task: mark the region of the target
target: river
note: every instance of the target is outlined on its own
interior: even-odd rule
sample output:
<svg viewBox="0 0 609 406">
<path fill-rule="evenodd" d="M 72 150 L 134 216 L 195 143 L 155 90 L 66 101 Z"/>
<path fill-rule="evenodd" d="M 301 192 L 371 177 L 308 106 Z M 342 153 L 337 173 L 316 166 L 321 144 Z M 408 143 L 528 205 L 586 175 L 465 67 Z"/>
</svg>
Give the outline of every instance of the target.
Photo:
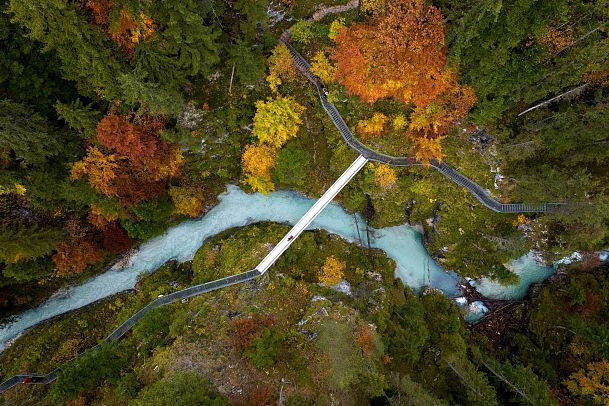
<svg viewBox="0 0 609 406">
<path fill-rule="evenodd" d="M 199 219 L 185 221 L 169 229 L 163 234 L 144 243 L 122 264 L 115 265 L 109 270 L 90 279 L 79 285 L 63 289 L 38 307 L 28 310 L 4 323 L 0 328 L 0 348 L 24 331 L 40 322 L 69 311 L 77 309 L 135 286 L 138 275 L 153 272 L 166 262 L 172 260 L 182 262 L 190 260 L 205 240 L 225 230 L 264 221 L 269 221 L 294 224 L 313 204 L 314 200 L 290 191 L 277 191 L 266 196 L 259 194 L 248 194 L 235 186 L 229 186 L 227 191 L 219 197 L 219 203 Z M 416 289 L 429 285 L 440 290 L 449 297 L 456 297 L 459 293 L 456 285 L 459 279 L 456 274 L 444 271 L 429 255 L 424 246 L 420 233 L 408 226 L 403 225 L 371 230 L 370 246 L 382 250 L 397 263 L 396 275 L 407 285 Z M 542 281 L 554 272 L 554 268 L 539 265 L 530 254 L 514 261 L 510 267 L 521 276 L 519 284 L 508 287 L 484 280 L 478 282 L 478 288 L 485 295 L 494 298 L 521 298 L 525 296 L 531 283 Z M 355 218 L 338 204 L 331 204 L 318 216 L 308 229 L 323 229 L 351 241 L 359 241 Z M 363 218 L 358 215 L 361 237 L 367 246 L 366 233 L 362 232 Z"/>
</svg>

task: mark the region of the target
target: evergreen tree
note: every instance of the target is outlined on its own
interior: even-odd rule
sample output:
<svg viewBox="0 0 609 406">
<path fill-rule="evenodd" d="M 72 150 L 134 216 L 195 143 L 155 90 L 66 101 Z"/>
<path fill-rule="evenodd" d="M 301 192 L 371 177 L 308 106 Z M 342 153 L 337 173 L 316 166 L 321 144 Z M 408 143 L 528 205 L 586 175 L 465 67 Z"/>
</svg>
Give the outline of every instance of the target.
<svg viewBox="0 0 609 406">
<path fill-rule="evenodd" d="M 13 102 L 9 100 L 1 100 L 0 105 L 0 159 L 12 161 L 11 152 L 17 160 L 23 160 L 28 164 L 40 165 L 45 161 L 58 155 L 61 150 L 61 145 L 53 129 L 46 120 L 27 105 Z"/>
<path fill-rule="evenodd" d="M 84 106 L 80 99 L 78 99 L 71 103 L 62 103 L 58 100 L 55 104 L 56 111 L 60 118 L 65 121 L 70 128 L 77 131 L 85 138 L 90 138 L 95 135 L 97 123 L 101 117 L 101 113 L 92 109 L 91 105 Z"/>
<path fill-rule="evenodd" d="M 50 228 L 46 229 L 40 228 L 36 226 L 28 227 L 20 225 L 5 226 L 0 227 L 0 261 L 11 263 L 15 263 L 23 260 L 34 259 L 49 254 L 62 237 L 62 231 Z"/>
</svg>

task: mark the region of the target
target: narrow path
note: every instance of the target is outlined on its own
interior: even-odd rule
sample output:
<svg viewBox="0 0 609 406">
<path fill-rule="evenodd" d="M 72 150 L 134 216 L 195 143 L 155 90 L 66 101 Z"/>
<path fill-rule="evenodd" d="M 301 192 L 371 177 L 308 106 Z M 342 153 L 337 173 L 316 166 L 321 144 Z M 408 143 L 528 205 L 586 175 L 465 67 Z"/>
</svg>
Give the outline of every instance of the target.
<svg viewBox="0 0 609 406">
<path fill-rule="evenodd" d="M 378 152 L 368 147 L 355 138 L 336 108 L 327 98 L 327 89 L 323 81 L 311 71 L 311 67 L 304 57 L 289 43 L 289 29 L 281 35 L 280 39 L 289 49 L 294 63 L 298 69 L 317 89 L 322 106 L 348 145 L 370 161 L 377 162 L 400 167 L 422 165 L 415 157 L 395 157 Z M 561 208 L 562 203 L 527 203 L 503 204 L 492 197 L 488 191 L 447 164 L 434 159 L 430 162 L 430 166 L 434 168 L 460 186 L 464 187 L 481 203 L 488 208 L 496 212 L 506 213 L 545 212 Z"/>
<path fill-rule="evenodd" d="M 125 334 L 141 319 L 150 311 L 160 306 L 191 297 L 255 279 L 264 274 L 289 247 L 293 242 L 312 222 L 334 198 L 351 179 L 355 176 L 368 160 L 360 155 L 300 219 L 262 261 L 257 265 L 255 269 L 209 282 L 193 286 L 155 299 L 124 322 L 103 340 L 102 344 L 117 340 Z M 55 380 L 61 368 L 57 368 L 48 374 L 28 373 L 18 374 L 0 384 L 0 393 L 1 393 L 20 383 L 33 384 L 49 384 Z M 90 349 L 98 347 L 99 344 Z"/>
</svg>

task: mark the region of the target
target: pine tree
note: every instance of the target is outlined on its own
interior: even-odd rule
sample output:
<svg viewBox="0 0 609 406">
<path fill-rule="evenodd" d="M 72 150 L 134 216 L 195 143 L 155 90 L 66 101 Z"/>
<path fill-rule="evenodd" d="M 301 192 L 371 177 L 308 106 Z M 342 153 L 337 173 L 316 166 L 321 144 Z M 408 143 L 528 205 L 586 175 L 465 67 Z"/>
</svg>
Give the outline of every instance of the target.
<svg viewBox="0 0 609 406">
<path fill-rule="evenodd" d="M 39 165 L 60 153 L 61 147 L 56 131 L 46 120 L 27 105 L 3 99 L 0 103 L 0 159 L 11 161 L 11 152 L 14 152 L 17 159 L 22 159 L 29 164 Z"/>
<path fill-rule="evenodd" d="M 21 225 L 5 226 L 0 227 L 0 261 L 11 263 L 16 263 L 20 261 L 38 258 L 48 254 L 52 251 L 57 243 L 62 237 L 62 231 L 50 228 L 45 229 L 34 226 L 28 227 Z"/>
</svg>

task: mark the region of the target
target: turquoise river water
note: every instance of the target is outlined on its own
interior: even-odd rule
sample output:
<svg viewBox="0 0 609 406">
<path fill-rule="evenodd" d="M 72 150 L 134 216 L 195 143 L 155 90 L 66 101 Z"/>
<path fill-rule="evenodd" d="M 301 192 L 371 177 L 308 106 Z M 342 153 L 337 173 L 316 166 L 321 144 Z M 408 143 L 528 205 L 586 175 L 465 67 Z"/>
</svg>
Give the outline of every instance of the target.
<svg viewBox="0 0 609 406">
<path fill-rule="evenodd" d="M 38 307 L 28 310 L 6 322 L 0 328 L 0 348 L 27 329 L 42 321 L 66 312 L 74 310 L 135 286 L 138 275 L 153 272 L 168 260 L 186 261 L 191 260 L 197 250 L 205 240 L 225 230 L 264 221 L 294 224 L 315 201 L 290 191 L 277 191 L 265 196 L 258 194 L 248 194 L 235 186 L 229 186 L 227 191 L 220 196 L 220 202 L 203 216 L 197 219 L 185 221 L 169 229 L 165 233 L 142 244 L 126 263 L 114 265 L 111 269 L 90 279 L 79 285 L 63 289 Z M 415 290 L 428 285 L 428 268 L 430 285 L 441 290 L 449 297 L 459 296 L 457 285 L 459 279 L 456 274 L 444 271 L 429 255 L 424 246 L 419 232 L 408 226 L 402 225 L 371 230 L 371 246 L 382 250 L 397 263 L 396 276 Z M 486 280 L 476 281 L 479 292 L 493 298 L 521 298 L 525 296 L 531 283 L 542 281 L 554 272 L 554 268 L 538 264 L 531 254 L 513 262 L 510 266 L 520 277 L 520 284 L 507 287 Z M 323 229 L 351 241 L 359 241 L 354 216 L 337 204 L 330 204 L 318 217 L 308 229 Z M 359 220 L 360 229 L 364 222 L 360 215 Z"/>
</svg>

